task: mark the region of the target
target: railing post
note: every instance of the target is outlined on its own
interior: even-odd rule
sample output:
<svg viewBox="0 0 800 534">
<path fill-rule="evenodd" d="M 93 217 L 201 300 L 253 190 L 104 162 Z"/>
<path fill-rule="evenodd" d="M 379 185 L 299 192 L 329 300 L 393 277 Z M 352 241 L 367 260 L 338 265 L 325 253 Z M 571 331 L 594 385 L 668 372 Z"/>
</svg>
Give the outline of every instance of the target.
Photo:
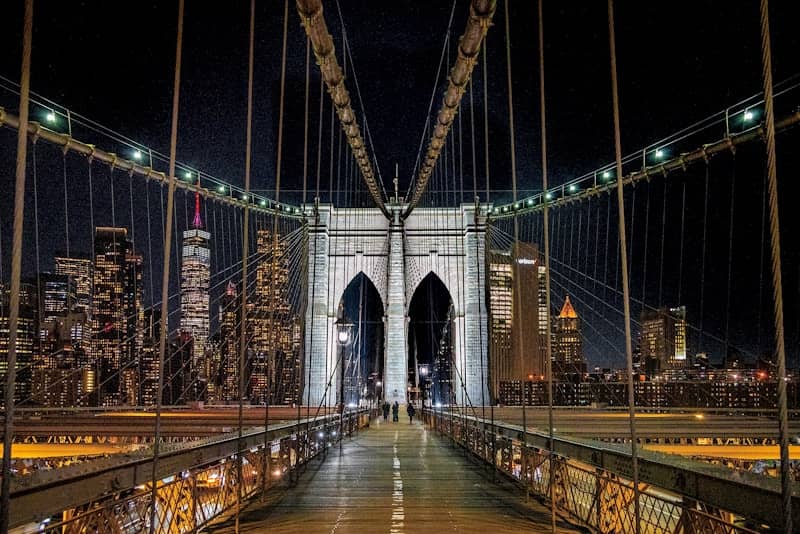
<svg viewBox="0 0 800 534">
<path fill-rule="evenodd" d="M 724 119 L 725 123 L 725 135 L 726 137 L 730 137 L 729 113 L 729 108 L 726 108 L 725 111 Z"/>
</svg>

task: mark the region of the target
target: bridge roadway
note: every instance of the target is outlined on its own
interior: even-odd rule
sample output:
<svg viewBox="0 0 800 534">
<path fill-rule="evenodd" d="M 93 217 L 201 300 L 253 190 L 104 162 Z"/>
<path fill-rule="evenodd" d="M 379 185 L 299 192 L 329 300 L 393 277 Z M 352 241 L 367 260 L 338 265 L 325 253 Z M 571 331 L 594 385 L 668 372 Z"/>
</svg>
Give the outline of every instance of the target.
<svg viewBox="0 0 800 534">
<path fill-rule="evenodd" d="M 637 433 L 641 439 L 674 441 L 701 438 L 762 441 L 778 439 L 778 429 L 776 419 L 754 413 L 737 413 L 733 415 L 709 411 L 685 412 L 637 413 Z M 44 413 L 15 420 L 16 441 L 59 441 L 63 437 L 102 437 L 107 441 L 120 443 L 152 440 L 154 423 L 152 411 L 122 411 L 102 413 Z M 629 433 L 628 413 L 623 411 L 560 408 L 554 411 L 554 425 L 557 434 L 613 441 L 625 439 Z M 217 435 L 233 431 L 238 425 L 236 408 L 231 407 L 207 407 L 201 410 L 169 409 L 163 413 L 162 434 L 165 438 L 190 439 Z M 528 407 L 526 411 L 526 426 L 530 429 L 547 430 L 547 410 L 541 407 Z M 522 409 L 518 407 L 501 407 L 494 410 L 495 421 L 522 425 Z M 291 421 L 297 419 L 297 408 L 285 407 L 270 407 L 270 422 Z M 264 407 L 247 407 L 244 411 L 244 427 L 263 426 Z M 490 418 L 491 407 L 469 409 L 480 417 Z M 800 420 L 790 420 L 790 432 L 792 436 L 800 435 Z M 303 418 L 309 410 L 303 406 L 300 411 Z M 316 411 L 315 406 L 308 414 L 313 416 Z"/>
<path fill-rule="evenodd" d="M 637 435 L 640 439 L 649 441 L 702 440 L 709 439 L 739 441 L 744 444 L 748 441 L 778 440 L 778 424 L 776 418 L 742 410 L 732 414 L 725 413 L 721 410 L 665 410 L 661 412 L 645 412 L 636 414 Z M 626 440 L 630 431 L 627 411 L 599 409 L 554 409 L 553 427 L 557 435 L 612 441 Z M 529 406 L 525 411 L 526 426 L 532 430 L 547 431 L 548 425 L 547 408 Z M 522 407 L 501 407 L 494 410 L 495 420 L 518 425 L 523 424 Z M 800 420 L 794 419 L 789 422 L 790 436 L 800 435 Z M 475 412 L 478 417 L 490 419 L 491 409 L 476 407 Z"/>
<path fill-rule="evenodd" d="M 360 432 L 355 439 L 345 441 L 341 451 L 334 446 L 324 462 L 312 464 L 296 484 L 271 491 L 267 501 L 255 500 L 242 510 L 240 532 L 245 533 L 269 532 L 275 534 L 302 533 L 434 533 L 449 532 L 480 533 L 550 532 L 550 516 L 547 508 L 532 500 L 526 503 L 522 490 L 500 477 L 494 483 L 487 467 L 468 458 L 460 448 L 455 448 L 444 438 L 427 430 L 419 423 L 409 424 L 406 416 L 399 423 L 372 421 L 370 429 Z M 206 530 L 218 534 L 234 533 L 234 519 L 230 518 Z M 559 532 L 580 532 L 559 521 Z"/>
<path fill-rule="evenodd" d="M 145 411 L 126 410 L 122 411 L 63 411 L 52 410 L 39 412 L 30 411 L 15 421 L 16 442 L 49 440 L 56 441 L 63 437 L 73 437 L 112 438 L 107 441 L 125 441 L 116 438 L 126 438 L 134 441 L 152 439 L 154 430 L 155 412 L 151 410 Z M 235 431 L 238 426 L 237 406 L 217 407 L 193 410 L 181 408 L 166 408 L 162 413 L 162 436 L 166 438 L 191 439 L 218 435 Z M 270 406 L 269 423 L 297 421 L 298 411 L 297 407 Z M 265 417 L 264 407 L 245 407 L 243 414 L 243 428 L 263 426 Z M 300 417 L 323 415 L 334 411 L 313 407 L 309 409 L 303 405 L 300 410 Z"/>
</svg>

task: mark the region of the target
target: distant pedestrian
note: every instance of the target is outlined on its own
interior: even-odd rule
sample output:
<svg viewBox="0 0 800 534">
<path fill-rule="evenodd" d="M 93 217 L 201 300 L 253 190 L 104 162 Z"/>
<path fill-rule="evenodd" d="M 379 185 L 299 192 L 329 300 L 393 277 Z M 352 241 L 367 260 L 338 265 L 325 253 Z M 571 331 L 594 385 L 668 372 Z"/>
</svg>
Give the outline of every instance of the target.
<svg viewBox="0 0 800 534">
<path fill-rule="evenodd" d="M 399 404 L 396 400 L 392 406 L 392 418 L 393 422 L 398 422 L 399 420 Z"/>
<path fill-rule="evenodd" d="M 407 406 L 407 412 L 409 417 L 410 423 L 411 424 L 413 424 L 413 419 L 416 412 L 416 410 L 413 404 L 409 403 Z"/>
<path fill-rule="evenodd" d="M 390 404 L 386 400 L 382 406 L 383 418 L 384 422 L 387 422 L 390 410 Z"/>
</svg>

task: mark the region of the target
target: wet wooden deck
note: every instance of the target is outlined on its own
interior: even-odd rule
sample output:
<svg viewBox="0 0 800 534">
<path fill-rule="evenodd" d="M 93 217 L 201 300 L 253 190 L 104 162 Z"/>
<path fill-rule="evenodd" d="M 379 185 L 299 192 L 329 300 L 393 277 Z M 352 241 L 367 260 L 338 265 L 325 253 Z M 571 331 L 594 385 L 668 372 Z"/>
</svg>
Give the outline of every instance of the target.
<svg viewBox="0 0 800 534">
<path fill-rule="evenodd" d="M 338 447 L 332 448 L 327 459 L 310 465 L 297 484 L 272 490 L 266 502 L 253 501 L 242 511 L 240 532 L 245 533 L 390 533 L 394 534 L 455 532 L 489 534 L 497 533 L 550 532 L 549 510 L 533 500 L 526 502 L 522 491 L 507 482 L 493 482 L 488 468 L 465 457 L 463 450 L 452 447 L 447 440 L 427 430 L 420 424 L 409 425 L 406 417 L 399 423 L 373 422 L 372 427 L 359 433 L 356 439 L 345 440 L 341 453 Z M 208 530 L 217 533 L 234 533 L 233 518 Z M 560 523 L 560 532 L 578 532 Z"/>
</svg>

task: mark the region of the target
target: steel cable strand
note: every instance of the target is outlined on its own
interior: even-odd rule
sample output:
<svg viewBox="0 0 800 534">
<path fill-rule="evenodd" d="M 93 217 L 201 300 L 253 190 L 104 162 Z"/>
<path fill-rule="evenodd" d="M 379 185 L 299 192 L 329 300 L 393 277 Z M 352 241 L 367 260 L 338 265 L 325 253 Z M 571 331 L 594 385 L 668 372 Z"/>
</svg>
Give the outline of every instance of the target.
<svg viewBox="0 0 800 534">
<path fill-rule="evenodd" d="M 764 89 L 765 115 L 765 128 L 768 182 L 770 225 L 772 276 L 776 353 L 778 377 L 779 440 L 780 444 L 782 505 L 783 526 L 785 533 L 793 530 L 791 477 L 789 469 L 788 422 L 786 372 L 786 356 L 785 349 L 780 234 L 777 165 L 775 138 L 775 124 L 773 102 L 772 58 L 768 0 L 760 0 L 760 18 L 762 65 L 762 77 Z"/>
<path fill-rule="evenodd" d="M 625 218 L 622 175 L 622 163 L 621 134 L 617 72 L 616 41 L 614 19 L 614 7 L 613 0 L 607 0 L 610 55 L 610 62 L 615 151 L 616 161 L 617 191 L 620 245 L 620 262 L 622 269 L 623 299 L 625 326 L 626 362 L 627 370 L 629 419 L 630 429 L 633 491 L 634 501 L 634 532 L 639 534 L 641 526 L 638 450 L 635 416 L 635 402 L 633 386 L 633 369 L 631 335 L 627 247 L 627 242 L 625 232 Z"/>
</svg>

